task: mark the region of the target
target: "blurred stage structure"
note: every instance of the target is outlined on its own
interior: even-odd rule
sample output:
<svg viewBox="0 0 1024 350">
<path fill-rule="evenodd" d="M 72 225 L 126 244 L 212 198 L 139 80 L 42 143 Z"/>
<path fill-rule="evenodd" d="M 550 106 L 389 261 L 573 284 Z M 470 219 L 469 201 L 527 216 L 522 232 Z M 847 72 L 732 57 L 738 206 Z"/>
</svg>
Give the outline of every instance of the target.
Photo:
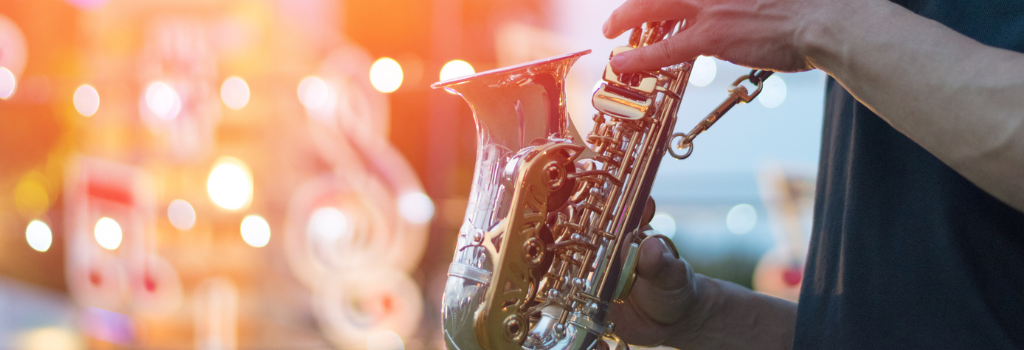
<svg viewBox="0 0 1024 350">
<path fill-rule="evenodd" d="M 439 310 L 448 265 L 467 205 L 476 147 L 473 117 L 460 99 L 428 87 L 433 81 L 585 49 L 606 53 L 626 39 L 605 40 L 599 27 L 620 0 L 12 0 L 0 2 L 0 348 L 46 349 L 125 348 L 196 349 L 294 348 L 299 349 L 443 349 Z M 761 100 L 726 117 L 703 141 L 704 151 L 683 162 L 665 161 L 653 191 L 659 210 L 652 225 L 669 235 L 698 271 L 790 298 L 798 287 L 807 234 L 820 128 L 823 73 L 774 75 Z M 726 77 L 739 76 L 745 69 L 709 58 L 700 58 L 678 124 L 689 125 L 720 100 Z M 591 129 L 589 97 L 607 58 L 590 54 L 579 61 L 567 80 L 569 111 L 579 129 Z"/>
</svg>

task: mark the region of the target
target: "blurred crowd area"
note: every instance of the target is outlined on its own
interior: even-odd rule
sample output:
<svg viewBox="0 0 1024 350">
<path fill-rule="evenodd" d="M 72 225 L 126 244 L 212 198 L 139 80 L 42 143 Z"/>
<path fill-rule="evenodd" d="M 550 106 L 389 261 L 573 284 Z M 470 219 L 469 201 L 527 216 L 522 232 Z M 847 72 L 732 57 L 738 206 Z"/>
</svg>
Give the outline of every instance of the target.
<svg viewBox="0 0 1024 350">
<path fill-rule="evenodd" d="M 620 0 L 5 0 L 0 3 L 0 349 L 431 349 L 444 348 L 438 306 L 469 194 L 477 141 L 472 114 L 460 97 L 428 87 L 432 82 L 574 51 L 594 49 L 572 69 L 566 88 L 570 114 L 582 131 L 589 130 L 590 92 L 607 63 L 607 52 L 625 41 L 601 38 L 600 26 Z M 799 287 L 808 231 L 820 134 L 823 73 L 810 72 L 773 76 L 758 101 L 736 109 L 703 138 L 691 160 L 664 163 L 652 193 L 659 206 L 652 225 L 670 237 L 698 271 L 793 300 Z M 728 84 L 746 69 L 703 56 L 697 62 L 677 125 L 686 130 L 724 98 Z"/>
</svg>

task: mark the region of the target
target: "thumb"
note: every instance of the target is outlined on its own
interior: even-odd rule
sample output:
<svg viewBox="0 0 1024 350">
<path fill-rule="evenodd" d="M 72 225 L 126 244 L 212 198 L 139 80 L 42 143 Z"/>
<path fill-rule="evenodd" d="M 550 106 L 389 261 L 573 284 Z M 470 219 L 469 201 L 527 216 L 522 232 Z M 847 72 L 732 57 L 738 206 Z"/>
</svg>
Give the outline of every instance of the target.
<svg viewBox="0 0 1024 350">
<path fill-rule="evenodd" d="M 637 276 L 646 280 L 654 287 L 665 290 L 680 289 L 688 285 L 693 276 L 692 268 L 684 260 L 675 257 L 672 250 L 666 245 L 666 241 L 662 239 L 648 239 L 640 246 L 639 257 L 636 269 Z"/>
</svg>

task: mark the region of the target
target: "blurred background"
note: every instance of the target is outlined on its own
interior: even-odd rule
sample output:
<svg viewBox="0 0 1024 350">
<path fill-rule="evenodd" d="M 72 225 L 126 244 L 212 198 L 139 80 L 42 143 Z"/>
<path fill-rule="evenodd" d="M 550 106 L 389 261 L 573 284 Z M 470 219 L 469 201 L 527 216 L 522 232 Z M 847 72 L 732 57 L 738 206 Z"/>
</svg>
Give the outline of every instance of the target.
<svg viewBox="0 0 1024 350">
<path fill-rule="evenodd" d="M 600 26 L 621 0 L 5 0 L 0 3 L 0 348 L 31 349 L 443 349 L 438 305 L 466 206 L 475 158 L 476 136 L 471 112 L 459 96 L 428 88 L 432 82 L 574 51 L 593 49 L 571 70 L 567 90 L 570 115 L 582 131 L 590 130 L 590 96 L 613 48 L 627 39 L 606 40 Z M 669 236 L 697 271 L 793 300 L 799 287 L 807 242 L 819 145 L 825 74 L 815 71 L 772 76 L 756 102 L 736 107 L 698 141 L 691 159 L 664 161 L 652 192 L 659 208 L 652 225 Z M 679 116 L 678 130 L 686 131 L 725 98 L 727 85 L 749 70 L 704 56 L 697 61 Z"/>
</svg>

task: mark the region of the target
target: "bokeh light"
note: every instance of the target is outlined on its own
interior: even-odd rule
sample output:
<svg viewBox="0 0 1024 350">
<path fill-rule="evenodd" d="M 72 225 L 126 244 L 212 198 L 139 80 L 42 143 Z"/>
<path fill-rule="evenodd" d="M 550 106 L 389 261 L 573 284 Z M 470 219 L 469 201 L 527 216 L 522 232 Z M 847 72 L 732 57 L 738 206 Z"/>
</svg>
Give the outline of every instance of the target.
<svg viewBox="0 0 1024 350">
<path fill-rule="evenodd" d="M 0 98 L 5 100 L 10 98 L 14 93 L 17 86 L 17 82 L 15 77 L 13 73 L 8 68 L 4 67 L 0 67 Z"/>
<path fill-rule="evenodd" d="M 383 93 L 390 93 L 395 91 L 401 86 L 404 77 L 402 69 L 398 62 L 393 59 L 387 57 L 383 57 L 375 61 L 371 67 L 370 72 L 370 81 L 374 88 Z"/>
<path fill-rule="evenodd" d="M 757 222 L 757 213 L 755 208 L 749 204 L 739 204 L 730 209 L 726 217 L 726 225 L 729 231 L 735 234 L 740 235 L 750 232 L 755 226 Z"/>
<path fill-rule="evenodd" d="M 689 78 L 689 84 L 702 87 L 710 84 L 714 79 L 716 77 L 717 69 L 716 63 L 713 58 L 705 56 L 698 56 L 694 63 L 693 70 Z"/>
<path fill-rule="evenodd" d="M 217 161 L 208 178 L 207 185 L 208 194 L 215 204 L 223 208 L 231 210 L 241 209 L 251 202 L 253 191 L 253 182 L 251 173 L 245 163 L 237 159 L 228 157 L 222 157 Z"/>
<path fill-rule="evenodd" d="M 240 229 L 243 240 L 249 245 L 253 247 L 264 247 L 269 241 L 271 233 L 270 227 L 267 221 L 263 217 L 256 215 L 247 215 L 242 221 Z"/>
<path fill-rule="evenodd" d="M 249 101 L 250 97 L 250 90 L 246 81 L 240 77 L 236 76 L 226 78 L 221 87 L 220 94 L 223 103 L 230 109 L 235 110 L 239 110 L 245 107 Z"/>
<path fill-rule="evenodd" d="M 653 229 L 666 236 L 670 238 L 674 237 L 677 228 L 675 220 L 672 216 L 663 212 L 659 212 L 655 214 L 651 220 L 650 225 Z"/>
<path fill-rule="evenodd" d="M 475 70 L 468 62 L 461 60 L 453 60 L 446 63 L 442 68 L 439 75 L 441 81 L 445 81 L 469 75 L 475 74 Z"/>
<path fill-rule="evenodd" d="M 117 221 L 108 217 L 103 217 L 98 220 L 94 228 L 94 235 L 97 242 L 100 246 L 106 249 L 113 250 L 118 248 L 122 240 L 122 230 Z"/>
<path fill-rule="evenodd" d="M 79 350 L 86 349 L 85 342 L 77 332 L 70 329 L 58 327 L 41 327 L 27 330 L 18 335 L 16 341 L 7 344 L 16 345 L 11 348 L 22 350 Z"/>
<path fill-rule="evenodd" d="M 315 210 L 310 217 L 307 227 L 308 233 L 313 236 L 323 238 L 327 240 L 334 240 L 344 235 L 348 235 L 350 229 L 347 217 L 339 209 L 332 207 L 322 207 Z"/>
<path fill-rule="evenodd" d="M 399 213 L 404 219 L 413 223 L 426 223 L 433 217 L 434 211 L 434 206 L 429 196 L 421 192 L 409 192 L 400 196 L 398 200 Z"/>
<path fill-rule="evenodd" d="M 38 220 L 33 220 L 28 225 L 26 229 L 26 240 L 30 247 L 36 251 L 43 252 L 47 251 L 51 245 L 52 241 L 52 231 L 46 223 Z"/>
<path fill-rule="evenodd" d="M 330 91 L 325 81 L 318 77 L 310 76 L 303 79 L 298 86 L 298 97 L 303 106 L 312 110 L 320 109 L 326 105 L 329 99 Z"/>
<path fill-rule="evenodd" d="M 39 215 L 47 211 L 51 204 L 47 189 L 47 179 L 43 174 L 34 171 L 28 173 L 20 179 L 13 189 L 15 209 L 21 214 L 27 216 L 32 216 Z"/>
<path fill-rule="evenodd" d="M 147 108 L 161 119 L 170 120 L 176 118 L 181 109 L 181 100 L 179 95 L 175 89 L 163 82 L 153 82 L 146 88 L 145 100 Z"/>
<path fill-rule="evenodd" d="M 367 338 L 367 350 L 404 350 L 404 344 L 400 336 L 393 332 L 385 330 L 373 334 Z"/>
<path fill-rule="evenodd" d="M 186 200 L 176 199 L 168 205 L 167 215 L 170 222 L 174 227 L 180 230 L 186 230 L 190 229 L 194 226 L 196 219 L 196 214 L 194 208 Z"/>
<path fill-rule="evenodd" d="M 776 74 L 766 79 L 763 84 L 762 91 L 758 96 L 758 100 L 765 108 L 773 108 L 777 107 L 783 103 L 787 94 L 787 87 L 784 79 Z"/>
<path fill-rule="evenodd" d="M 80 114 L 86 117 L 90 117 L 94 115 L 98 109 L 100 102 L 100 98 L 96 89 L 90 85 L 84 84 L 76 89 L 73 98 L 73 102 L 76 109 Z"/>
</svg>

